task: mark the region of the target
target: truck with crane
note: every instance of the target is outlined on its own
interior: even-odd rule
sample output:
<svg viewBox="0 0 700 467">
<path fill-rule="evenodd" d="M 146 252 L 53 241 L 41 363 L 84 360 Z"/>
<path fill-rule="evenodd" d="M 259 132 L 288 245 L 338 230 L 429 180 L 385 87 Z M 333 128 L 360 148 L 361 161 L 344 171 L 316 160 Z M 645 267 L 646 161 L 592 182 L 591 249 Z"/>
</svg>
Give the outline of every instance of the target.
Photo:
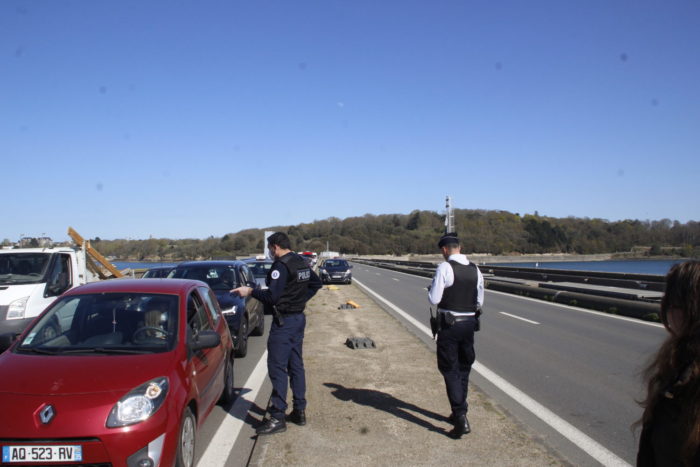
<svg viewBox="0 0 700 467">
<path fill-rule="evenodd" d="M 69 227 L 68 234 L 73 240 L 76 246 L 0 249 L 0 334 L 8 333 L 19 334 L 51 303 L 65 291 L 86 283 L 104 279 L 123 277 L 122 273 L 118 270 L 73 229 Z"/>
</svg>

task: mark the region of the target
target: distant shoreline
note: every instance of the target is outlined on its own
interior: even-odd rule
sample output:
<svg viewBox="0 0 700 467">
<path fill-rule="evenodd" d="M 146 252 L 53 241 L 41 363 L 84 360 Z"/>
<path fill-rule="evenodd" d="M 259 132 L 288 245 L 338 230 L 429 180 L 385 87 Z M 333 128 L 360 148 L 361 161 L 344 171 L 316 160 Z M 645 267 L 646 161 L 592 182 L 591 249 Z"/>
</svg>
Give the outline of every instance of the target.
<svg viewBox="0 0 700 467">
<path fill-rule="evenodd" d="M 690 259 L 678 256 L 648 256 L 625 253 L 581 254 L 572 254 L 560 253 L 497 255 L 479 253 L 467 254 L 467 257 L 478 264 L 487 263 L 494 263 L 559 262 L 563 261 L 572 262 L 607 261 L 620 261 L 631 260 L 635 261 L 656 260 L 677 260 Z M 347 254 L 343 257 L 357 258 L 428 262 L 440 262 L 444 259 L 440 254 L 426 255 L 357 255 Z M 108 258 L 113 262 L 156 263 L 176 263 L 193 259 L 166 259 L 150 258 L 144 259 L 118 258 Z M 253 257 L 256 255 L 238 255 L 236 259 Z M 208 260 L 211 258 L 198 258 L 195 260 Z"/>
<path fill-rule="evenodd" d="M 489 263 L 519 263 L 538 262 L 542 263 L 567 261 L 566 262 L 619 261 L 669 260 L 669 261 L 685 259 L 687 258 L 675 256 L 650 256 L 623 254 L 619 253 L 589 254 L 547 253 L 543 254 L 501 255 L 481 254 L 467 254 L 468 258 L 478 264 Z M 409 261 L 430 262 L 436 263 L 444 260 L 442 256 L 438 254 L 432 255 L 404 255 L 400 256 L 386 255 L 366 255 L 354 256 L 359 258 L 376 259 L 388 259 Z"/>
</svg>

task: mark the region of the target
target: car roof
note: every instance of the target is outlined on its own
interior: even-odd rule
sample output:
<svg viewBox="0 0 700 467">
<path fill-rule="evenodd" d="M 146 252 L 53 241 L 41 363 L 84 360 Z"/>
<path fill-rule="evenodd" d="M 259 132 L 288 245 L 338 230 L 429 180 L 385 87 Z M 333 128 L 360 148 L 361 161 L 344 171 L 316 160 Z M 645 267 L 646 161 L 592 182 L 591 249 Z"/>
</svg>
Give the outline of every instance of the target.
<svg viewBox="0 0 700 467">
<path fill-rule="evenodd" d="M 185 293 L 190 289 L 197 286 L 207 285 L 200 281 L 185 279 L 156 279 L 147 278 L 145 279 L 112 279 L 93 282 L 72 289 L 65 293 L 65 295 L 77 295 L 89 293 L 128 293 L 132 292 L 143 293 L 170 294 L 178 294 Z"/>
<path fill-rule="evenodd" d="M 209 260 L 205 261 L 188 261 L 179 263 L 175 268 L 190 267 L 201 267 L 234 266 L 247 265 L 247 262 L 240 260 Z"/>
</svg>

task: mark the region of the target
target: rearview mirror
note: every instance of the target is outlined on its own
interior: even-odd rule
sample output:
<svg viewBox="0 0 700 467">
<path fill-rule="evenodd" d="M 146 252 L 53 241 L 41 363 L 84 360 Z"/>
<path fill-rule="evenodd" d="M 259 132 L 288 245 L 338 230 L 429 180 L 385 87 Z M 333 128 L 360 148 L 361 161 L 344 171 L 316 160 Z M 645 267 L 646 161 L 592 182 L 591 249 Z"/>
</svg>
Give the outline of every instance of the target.
<svg viewBox="0 0 700 467">
<path fill-rule="evenodd" d="M 200 332 L 195 336 L 194 336 L 190 345 L 191 350 L 196 351 L 204 349 L 217 347 L 221 342 L 221 338 L 219 334 L 215 331 L 211 330 L 205 330 Z"/>
</svg>

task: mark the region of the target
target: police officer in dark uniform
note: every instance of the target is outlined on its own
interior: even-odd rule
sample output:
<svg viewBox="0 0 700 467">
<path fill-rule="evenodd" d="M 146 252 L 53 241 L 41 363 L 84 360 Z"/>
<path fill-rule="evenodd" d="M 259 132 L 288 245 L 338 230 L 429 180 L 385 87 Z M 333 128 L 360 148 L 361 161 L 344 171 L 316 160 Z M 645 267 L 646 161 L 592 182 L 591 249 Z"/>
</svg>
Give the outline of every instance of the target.
<svg viewBox="0 0 700 467">
<path fill-rule="evenodd" d="M 474 346 L 474 333 L 477 328 L 478 318 L 477 313 L 483 303 L 484 288 L 483 277 L 477 266 L 460 253 L 459 239 L 455 233 L 449 233 L 442 236 L 438 244 L 446 261 L 439 265 L 429 289 L 429 299 L 432 304 L 437 306 L 437 317 L 440 324 L 437 336 L 437 361 L 439 370 L 444 378 L 451 411 L 450 420 L 454 426 L 448 435 L 457 439 L 471 431 L 466 415 L 468 409 L 467 398 L 469 374 L 475 358 Z"/>
<path fill-rule="evenodd" d="M 251 295 L 264 304 L 266 311 L 274 316 L 268 339 L 268 372 L 273 388 L 268 410 L 270 417 L 255 429 L 258 434 L 271 434 L 286 431 L 286 419 L 301 426 L 306 424 L 305 410 L 306 406 L 305 392 L 306 388 L 302 349 L 306 320 L 303 312 L 307 301 L 323 286 L 316 273 L 310 269 L 302 258 L 291 250 L 289 238 L 285 233 L 277 232 L 268 237 L 268 248 L 274 261 L 266 278 L 267 289 L 241 287 L 231 290 L 243 297 Z M 288 382 L 291 387 L 293 398 L 293 409 L 289 415 L 285 417 Z"/>
</svg>

